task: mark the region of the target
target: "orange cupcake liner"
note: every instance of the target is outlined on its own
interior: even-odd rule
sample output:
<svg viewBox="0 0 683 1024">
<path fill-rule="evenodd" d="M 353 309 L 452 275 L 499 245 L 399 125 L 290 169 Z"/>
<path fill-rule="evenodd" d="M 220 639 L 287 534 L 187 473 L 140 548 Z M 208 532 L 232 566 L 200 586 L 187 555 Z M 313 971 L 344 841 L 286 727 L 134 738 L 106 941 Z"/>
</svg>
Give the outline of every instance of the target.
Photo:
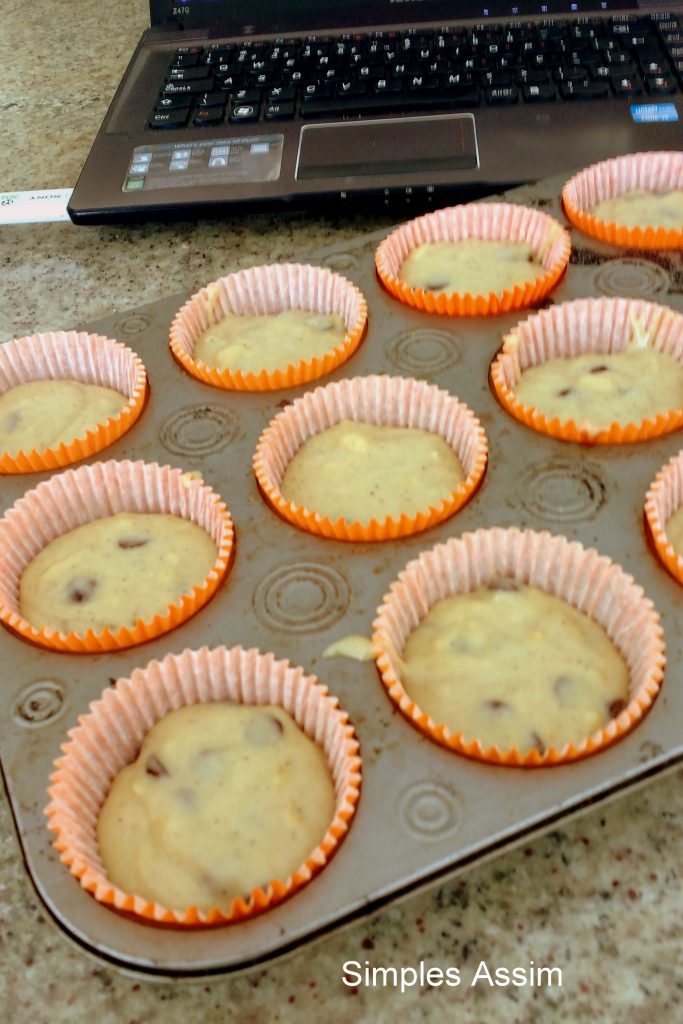
<svg viewBox="0 0 683 1024">
<path fill-rule="evenodd" d="M 16 501 L 0 521 L 0 621 L 25 640 L 51 650 L 73 653 L 96 653 L 117 650 L 143 643 L 176 628 L 200 610 L 212 597 L 228 572 L 233 554 L 234 532 L 230 513 L 221 498 L 208 486 L 177 469 L 152 463 L 113 460 L 81 467 L 52 477 Z M 133 626 L 99 632 L 89 629 L 84 635 L 73 632 L 65 634 L 47 627 L 36 628 L 20 614 L 19 591 L 21 576 L 30 562 L 51 541 L 80 525 L 124 511 L 172 514 L 196 523 L 210 535 L 218 549 L 217 558 L 205 581 L 149 621 L 137 620 Z"/>
<path fill-rule="evenodd" d="M 658 472 L 647 493 L 644 509 L 646 520 L 657 554 L 669 572 L 679 583 L 683 585 L 683 558 L 669 541 L 665 528 L 670 518 L 683 504 L 683 450 L 670 459 L 668 463 Z"/>
<path fill-rule="evenodd" d="M 537 210 L 512 204 L 487 202 L 462 205 L 431 212 L 401 226 L 384 239 L 376 251 L 375 258 L 376 271 L 385 288 L 397 299 L 407 305 L 426 312 L 454 316 L 486 316 L 509 312 L 536 304 L 554 288 L 568 266 L 571 248 L 569 235 L 556 220 Z M 541 258 L 543 270 L 535 280 L 495 293 L 484 295 L 437 293 L 419 288 L 415 289 L 399 279 L 400 267 L 411 250 L 422 244 L 443 241 L 460 241 L 468 238 L 523 242 L 530 244 L 535 255 Z"/>
<path fill-rule="evenodd" d="M 30 473 L 58 469 L 96 454 L 116 441 L 132 427 L 142 413 L 148 392 L 146 371 L 139 357 L 122 343 L 103 336 L 71 331 L 40 334 L 13 340 L 0 346 L 0 393 L 16 386 L 38 380 L 69 379 L 114 389 L 127 396 L 128 400 L 121 412 L 89 430 L 84 436 L 54 448 L 0 454 L 0 474 Z"/>
<path fill-rule="evenodd" d="M 337 381 L 303 395 L 275 417 L 261 435 L 253 460 L 254 471 L 260 488 L 271 507 L 285 520 L 310 533 L 336 540 L 369 542 L 391 540 L 426 530 L 452 516 L 473 496 L 483 479 L 488 457 L 487 439 L 481 424 L 465 404 L 434 385 L 410 378 L 373 375 Z M 457 489 L 439 503 L 413 515 L 387 516 L 382 522 L 374 518 L 365 524 L 340 518 L 336 521 L 285 498 L 280 487 L 287 465 L 308 438 L 333 426 L 344 419 L 389 426 L 420 428 L 442 436 L 458 456 L 466 477 Z"/>
<path fill-rule="evenodd" d="M 533 406 L 527 406 L 517 398 L 515 391 L 523 371 L 553 358 L 569 358 L 593 352 L 597 355 L 620 352 L 632 338 L 634 321 L 649 334 L 652 346 L 683 363 L 683 316 L 670 308 L 642 300 L 618 298 L 589 298 L 563 303 L 541 311 L 516 325 L 503 340 L 503 345 L 490 367 L 490 380 L 497 399 L 511 416 L 537 432 L 557 439 L 584 444 L 624 444 L 645 441 L 671 433 L 683 426 L 683 408 L 667 410 L 639 423 L 621 424 L 615 421 L 607 427 L 597 428 L 584 421 L 578 423 L 573 419 L 550 418 Z"/>
<path fill-rule="evenodd" d="M 413 726 L 440 745 L 470 758 L 493 764 L 520 767 L 549 766 L 571 762 L 599 752 L 626 735 L 647 713 L 660 689 L 665 663 L 665 648 L 659 615 L 632 577 L 610 559 L 565 538 L 544 532 L 494 527 L 466 534 L 438 545 L 407 564 L 383 600 L 372 628 L 378 669 L 390 699 Z M 401 657 L 407 638 L 435 603 L 444 598 L 476 589 L 503 574 L 559 597 L 600 623 L 625 660 L 630 672 L 630 701 L 621 713 L 579 744 L 568 743 L 560 749 L 532 750 L 485 748 L 477 738 L 467 737 L 434 720 L 406 693 L 400 678 Z"/>
<path fill-rule="evenodd" d="M 629 191 L 640 190 L 660 192 L 683 188 L 683 152 L 668 152 L 648 152 L 626 155 L 590 166 L 571 178 L 562 188 L 562 204 L 568 219 L 586 235 L 616 246 L 653 250 L 683 248 L 683 227 L 674 230 L 656 226 L 629 227 L 600 219 L 589 212 L 597 203 Z"/>
<path fill-rule="evenodd" d="M 349 830 L 359 800 L 361 779 L 359 745 L 347 715 L 325 686 L 287 661 L 239 647 L 204 648 L 151 662 L 107 690 L 71 732 L 51 775 L 50 802 L 45 811 L 49 829 L 56 833 L 55 846 L 74 877 L 100 902 L 120 911 L 131 913 L 148 922 L 188 926 L 225 924 L 250 918 L 292 896 L 324 868 Z M 251 705 L 278 705 L 288 712 L 304 732 L 324 750 L 334 783 L 336 799 L 335 814 L 321 842 L 293 874 L 253 890 L 247 898 L 234 898 L 228 908 L 215 907 L 207 912 L 196 907 L 172 908 L 120 889 L 109 880 L 99 852 L 96 831 L 99 814 L 115 775 L 137 757 L 145 735 L 165 714 L 182 706 L 226 700 Z"/>
<path fill-rule="evenodd" d="M 360 345 L 367 327 L 367 303 L 360 291 L 345 278 L 329 269 L 297 264 L 281 264 L 255 267 L 237 272 L 210 284 L 191 297 L 175 316 L 170 329 L 170 348 L 175 358 L 189 374 L 211 385 L 230 390 L 259 392 L 289 388 L 304 384 L 328 374 L 347 361 Z M 276 370 L 257 373 L 211 367 L 193 356 L 196 340 L 201 333 L 229 313 L 240 315 L 266 315 L 297 308 L 330 314 L 337 313 L 344 321 L 347 330 L 344 339 L 322 357 L 317 356 Z"/>
</svg>

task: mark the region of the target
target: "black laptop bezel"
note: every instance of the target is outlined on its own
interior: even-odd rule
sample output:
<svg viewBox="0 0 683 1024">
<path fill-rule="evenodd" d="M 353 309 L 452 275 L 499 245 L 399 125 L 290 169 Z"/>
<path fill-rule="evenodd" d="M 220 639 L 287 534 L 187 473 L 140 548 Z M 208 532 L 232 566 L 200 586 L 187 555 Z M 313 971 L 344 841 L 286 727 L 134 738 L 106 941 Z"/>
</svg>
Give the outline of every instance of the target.
<svg viewBox="0 0 683 1024">
<path fill-rule="evenodd" d="M 421 24 L 438 22 L 448 24 L 476 20 L 495 22 L 513 17 L 523 19 L 543 17 L 550 19 L 566 15 L 587 15 L 633 12 L 639 8 L 637 0 L 503 0 L 385 0 L 369 4 L 364 0 L 271 0 L 259 10 L 252 0 L 190 0 L 186 5 L 172 0 L 150 0 L 151 22 L 153 26 L 175 26 L 181 30 L 203 29 L 211 34 L 249 38 L 262 35 L 278 36 L 301 33 L 311 34 L 343 28 L 348 31 L 356 27 Z"/>
</svg>

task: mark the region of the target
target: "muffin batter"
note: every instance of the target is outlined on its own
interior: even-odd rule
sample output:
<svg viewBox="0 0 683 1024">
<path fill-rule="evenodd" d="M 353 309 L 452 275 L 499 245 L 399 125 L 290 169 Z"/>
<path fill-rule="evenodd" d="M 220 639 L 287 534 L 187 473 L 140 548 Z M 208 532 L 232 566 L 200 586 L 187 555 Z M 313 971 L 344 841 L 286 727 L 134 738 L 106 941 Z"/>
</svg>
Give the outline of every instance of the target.
<svg viewBox="0 0 683 1024">
<path fill-rule="evenodd" d="M 653 418 L 658 414 L 683 407 L 683 366 L 672 356 L 648 346 L 629 344 L 623 351 L 610 354 L 594 352 L 575 357 L 552 359 L 524 370 L 514 390 L 517 397 L 523 404 L 535 407 L 549 418 L 557 417 L 562 421 L 574 420 L 596 429 L 608 428 L 613 421 L 623 425 Z"/>
<path fill-rule="evenodd" d="M 595 216 L 606 222 L 614 222 L 631 228 L 652 226 L 675 230 L 683 230 L 683 188 L 661 193 L 633 190 L 602 201 L 589 210 Z"/>
<path fill-rule="evenodd" d="M 438 505 L 456 490 L 465 477 L 459 459 L 443 437 L 421 429 L 381 426 L 369 423 L 342 420 L 332 427 L 308 438 L 288 465 L 279 489 L 285 498 L 336 521 L 341 518 L 366 524 L 373 518 L 382 521 L 388 516 L 397 518 L 402 514 L 412 515 Z"/>
<path fill-rule="evenodd" d="M 20 451 L 43 450 L 47 448 L 57 448 L 61 443 L 69 444 L 76 439 L 85 437 L 86 433 L 120 413 L 129 400 L 125 395 L 115 390 L 70 379 L 55 380 L 38 380 L 15 386 L 0 394 L 0 452 L 15 455 Z"/>
<path fill-rule="evenodd" d="M 679 507 L 666 523 L 665 532 L 667 538 L 678 554 L 683 556 L 683 507 Z"/>
<path fill-rule="evenodd" d="M 347 334 L 342 316 L 298 309 L 288 309 L 271 315 L 239 315 L 229 314 L 203 332 L 196 341 L 193 356 L 211 367 L 257 373 L 264 370 L 270 372 L 307 361 L 316 356 L 320 357 L 337 347 Z"/>
<path fill-rule="evenodd" d="M 138 618 L 148 622 L 205 580 L 217 557 L 217 547 L 209 535 L 196 524 L 172 515 L 122 512 L 81 526 L 53 540 L 29 563 L 20 580 L 20 612 L 27 621 L 37 628 L 46 627 L 65 633 L 72 631 L 82 635 L 89 629 L 99 632 L 133 626 Z"/>
<path fill-rule="evenodd" d="M 456 242 L 447 241 L 428 243 L 418 246 L 410 252 L 400 267 L 398 277 L 412 287 L 435 292 L 483 295 L 497 293 L 536 279 L 544 271 L 541 263 L 536 261 L 530 245 L 526 243 L 475 239 L 466 239 Z"/>
<path fill-rule="evenodd" d="M 560 748 L 568 742 L 578 743 L 618 715 L 628 703 L 629 669 L 601 626 L 559 598 L 502 576 L 486 587 L 438 601 L 407 639 L 400 676 L 406 691 L 436 723 L 446 723 L 452 732 L 462 732 L 466 740 L 479 739 L 485 749 L 495 744 L 500 750 Z"/>
<path fill-rule="evenodd" d="M 233 897 L 243 896 L 275 879 L 284 880 L 301 865 L 323 838 L 335 814 L 335 791 L 325 755 L 282 708 L 271 706 L 236 706 L 224 702 L 187 706 L 169 713 L 147 734 L 137 760 L 117 774 L 100 814 L 97 830 L 101 856 L 109 878 L 124 890 L 178 909 L 194 905 L 206 911 L 216 906 L 227 910 Z"/>
</svg>

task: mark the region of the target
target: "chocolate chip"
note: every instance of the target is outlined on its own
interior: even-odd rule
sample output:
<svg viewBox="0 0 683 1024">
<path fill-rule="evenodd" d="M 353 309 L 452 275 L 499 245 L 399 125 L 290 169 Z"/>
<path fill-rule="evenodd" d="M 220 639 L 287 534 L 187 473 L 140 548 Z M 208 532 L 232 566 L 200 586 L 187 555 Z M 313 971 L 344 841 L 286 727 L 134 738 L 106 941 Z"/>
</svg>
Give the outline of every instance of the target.
<svg viewBox="0 0 683 1024">
<path fill-rule="evenodd" d="M 485 701 L 485 706 L 495 711 L 503 711 L 511 708 L 511 705 L 506 701 L 501 700 L 497 699 L 493 699 Z"/>
<path fill-rule="evenodd" d="M 430 282 L 425 285 L 425 289 L 434 292 L 438 292 L 442 291 L 446 289 L 448 285 L 448 281 L 440 281 L 436 282 Z"/>
<path fill-rule="evenodd" d="M 5 429 L 9 432 L 14 431 L 19 425 L 21 421 L 21 411 L 14 411 L 9 415 L 5 421 Z"/>
<path fill-rule="evenodd" d="M 278 741 L 284 730 L 280 721 L 272 715 L 266 714 L 258 714 L 248 719 L 244 726 L 244 735 L 246 740 L 251 744 L 255 746 L 265 746 L 270 745 Z"/>
<path fill-rule="evenodd" d="M 156 754 L 151 754 L 147 759 L 145 766 L 146 773 L 155 777 L 160 777 L 168 775 L 168 771 L 163 763 Z"/>
<path fill-rule="evenodd" d="M 589 372 L 592 374 L 605 372 L 609 370 L 608 366 L 604 364 L 600 364 L 595 366 L 591 368 Z"/>
<path fill-rule="evenodd" d="M 564 397 L 568 395 L 572 392 L 571 388 L 568 387 L 561 390 L 557 393 L 559 397 Z"/>
<path fill-rule="evenodd" d="M 514 578 L 502 575 L 492 578 L 487 585 L 487 589 L 495 591 L 502 591 L 515 592 L 521 590 L 522 584 Z"/>
<path fill-rule="evenodd" d="M 531 735 L 532 744 L 530 744 L 542 754 L 544 753 L 546 748 L 544 742 L 537 732 L 533 731 Z"/>
<path fill-rule="evenodd" d="M 78 577 L 69 583 L 67 589 L 67 596 L 70 601 L 74 603 L 84 603 L 90 600 L 93 596 L 97 587 L 97 581 L 90 577 Z"/>
<path fill-rule="evenodd" d="M 608 713 L 611 719 L 615 718 L 626 708 L 626 700 L 619 698 L 610 702 L 608 706 Z"/>
<path fill-rule="evenodd" d="M 124 537 L 124 538 L 119 539 L 117 543 L 119 548 L 126 550 L 140 547 L 145 545 L 150 542 L 148 537 L 132 537 L 128 538 Z"/>
</svg>

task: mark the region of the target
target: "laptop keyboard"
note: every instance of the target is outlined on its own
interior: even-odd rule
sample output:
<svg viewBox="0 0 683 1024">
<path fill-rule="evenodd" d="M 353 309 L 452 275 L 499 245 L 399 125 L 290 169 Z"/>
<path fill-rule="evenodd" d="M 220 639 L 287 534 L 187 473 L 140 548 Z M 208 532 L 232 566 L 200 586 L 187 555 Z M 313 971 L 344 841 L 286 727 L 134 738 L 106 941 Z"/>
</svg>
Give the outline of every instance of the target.
<svg viewBox="0 0 683 1024">
<path fill-rule="evenodd" d="M 215 43 L 207 47 L 181 46 L 172 57 L 147 125 L 153 129 L 218 126 L 223 123 L 270 122 L 321 117 L 546 103 L 593 101 L 611 98 L 662 98 L 680 93 L 683 86 L 683 18 L 673 14 L 654 14 L 648 17 L 589 19 L 480 26 L 429 31 L 377 32 L 367 35 L 349 34 L 335 37 L 279 38 L 247 44 Z"/>
</svg>

